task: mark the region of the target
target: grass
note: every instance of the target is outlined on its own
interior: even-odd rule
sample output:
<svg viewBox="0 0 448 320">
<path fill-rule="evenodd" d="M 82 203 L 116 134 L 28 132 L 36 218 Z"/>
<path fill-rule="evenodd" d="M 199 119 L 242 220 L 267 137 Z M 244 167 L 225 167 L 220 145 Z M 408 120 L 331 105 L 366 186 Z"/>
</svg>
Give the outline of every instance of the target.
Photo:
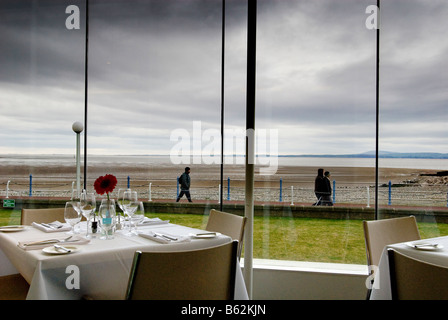
<svg viewBox="0 0 448 320">
<path fill-rule="evenodd" d="M 280 217 L 254 217 L 254 258 L 267 259 L 322 262 L 357 264 L 365 264 L 366 260 L 362 220 L 347 220 Z M 158 214 L 148 213 L 147 217 L 157 217 L 175 223 L 201 229 L 205 228 L 209 216 L 188 214 Z M 418 223 L 422 238 L 430 238 L 444 235 L 448 235 L 448 224 Z M 20 210 L 0 210 L 0 225 L 15 224 L 20 224 Z"/>
</svg>

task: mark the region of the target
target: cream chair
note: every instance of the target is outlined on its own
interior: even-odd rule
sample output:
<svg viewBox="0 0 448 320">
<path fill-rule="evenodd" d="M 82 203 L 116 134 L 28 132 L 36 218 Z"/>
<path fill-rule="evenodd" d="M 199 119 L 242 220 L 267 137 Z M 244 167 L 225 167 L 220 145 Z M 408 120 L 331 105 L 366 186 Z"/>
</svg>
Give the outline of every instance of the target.
<svg viewBox="0 0 448 320">
<path fill-rule="evenodd" d="M 414 216 L 409 216 L 405 217 L 368 221 L 363 221 L 367 260 L 368 266 L 378 266 L 380 258 L 386 245 L 397 243 L 417 240 L 421 239 L 416 220 Z"/>
<path fill-rule="evenodd" d="M 368 221 L 363 221 L 364 233 L 368 268 L 369 275 L 373 274 L 373 266 L 378 266 L 383 250 L 387 245 L 397 243 L 416 240 L 420 240 L 420 236 L 416 220 L 414 216 L 405 217 Z M 367 292 L 367 299 L 370 299 L 371 289 L 370 287 Z"/>
<path fill-rule="evenodd" d="M 234 296 L 238 241 L 233 241 L 226 244 L 199 250 L 168 252 L 145 252 L 137 251 L 135 254 L 125 298 L 129 300 L 233 300 Z"/>
<path fill-rule="evenodd" d="M 240 258 L 242 250 L 244 233 L 245 226 L 247 218 L 213 209 L 211 209 L 207 224 L 205 229 L 208 231 L 212 231 L 221 233 L 230 237 L 234 240 L 236 240 L 239 242 L 238 249 L 238 258 Z"/>
<path fill-rule="evenodd" d="M 393 300 L 448 300 L 448 268 L 424 262 L 407 256 L 392 249 L 388 249 L 389 269 L 390 274 L 391 292 Z"/>
<path fill-rule="evenodd" d="M 19 274 L 14 274 L 10 275 L 0 276 L 0 300 L 25 300 L 29 289 L 29 285 L 23 277 Z"/>
<path fill-rule="evenodd" d="M 21 218 L 21 225 L 30 225 L 34 222 L 41 223 L 50 223 L 55 221 L 59 221 L 63 223 L 65 222 L 64 216 L 64 212 L 65 208 L 45 208 L 41 209 L 22 209 Z"/>
</svg>

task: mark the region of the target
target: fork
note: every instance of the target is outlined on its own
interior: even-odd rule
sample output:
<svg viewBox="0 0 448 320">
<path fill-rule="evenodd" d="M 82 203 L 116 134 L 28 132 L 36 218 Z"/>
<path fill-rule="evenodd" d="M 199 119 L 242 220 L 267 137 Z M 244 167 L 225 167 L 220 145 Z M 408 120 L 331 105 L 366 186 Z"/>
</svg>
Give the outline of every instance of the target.
<svg viewBox="0 0 448 320">
<path fill-rule="evenodd" d="M 39 241 L 34 242 L 30 243 L 24 244 L 25 246 L 38 245 L 43 244 L 60 243 L 66 242 L 74 236 L 70 236 L 64 239 L 51 239 Z M 75 242 L 79 240 L 74 240 L 70 242 Z"/>
</svg>

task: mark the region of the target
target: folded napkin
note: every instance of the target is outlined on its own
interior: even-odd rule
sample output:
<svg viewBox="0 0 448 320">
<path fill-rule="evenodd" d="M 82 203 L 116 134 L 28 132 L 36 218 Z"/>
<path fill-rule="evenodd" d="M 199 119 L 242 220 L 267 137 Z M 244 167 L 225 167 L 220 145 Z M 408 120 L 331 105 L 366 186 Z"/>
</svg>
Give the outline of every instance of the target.
<svg viewBox="0 0 448 320">
<path fill-rule="evenodd" d="M 174 243 L 185 242 L 189 242 L 191 241 L 190 237 L 182 236 L 177 236 L 165 233 L 162 233 L 150 231 L 145 231 L 147 232 L 139 232 L 139 236 L 161 243 L 165 244 Z"/>
<path fill-rule="evenodd" d="M 47 223 L 39 223 L 33 222 L 32 225 L 34 227 L 45 232 L 54 232 L 69 231 L 71 230 L 71 226 L 67 224 L 64 224 L 58 221 L 53 221 L 55 222 Z"/>
<path fill-rule="evenodd" d="M 62 235 L 52 238 L 38 239 L 18 242 L 18 247 L 24 250 L 31 250 L 42 249 L 49 246 L 53 246 L 54 244 L 69 245 L 81 245 L 86 244 L 90 242 L 90 240 L 83 237 L 74 235 L 69 240 L 64 240 L 68 237 Z"/>
<path fill-rule="evenodd" d="M 150 218 L 146 217 L 137 225 L 141 226 L 150 225 L 167 224 L 169 223 L 169 220 L 162 220 L 159 218 Z"/>
</svg>

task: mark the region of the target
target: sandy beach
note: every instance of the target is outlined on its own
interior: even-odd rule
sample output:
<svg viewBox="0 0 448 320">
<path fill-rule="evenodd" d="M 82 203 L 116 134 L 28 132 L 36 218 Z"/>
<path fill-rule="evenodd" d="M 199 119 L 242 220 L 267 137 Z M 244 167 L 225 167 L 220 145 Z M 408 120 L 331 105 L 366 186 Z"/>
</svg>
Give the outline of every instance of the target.
<svg viewBox="0 0 448 320">
<path fill-rule="evenodd" d="M 135 164 L 111 162 L 107 163 L 89 165 L 87 173 L 87 189 L 93 192 L 93 182 L 98 176 L 110 173 L 118 178 L 118 188 L 127 186 L 129 176 L 130 187 L 137 190 L 143 199 L 174 199 L 177 193 L 177 178 L 183 172 L 186 165 L 158 164 Z M 392 185 L 394 202 L 417 205 L 446 206 L 448 177 L 430 176 L 437 173 L 437 170 L 382 168 L 379 171 L 379 197 L 382 202 L 389 201 L 389 180 Z M 46 165 L 10 165 L 1 164 L 0 169 L 0 196 L 5 196 L 8 180 L 9 182 L 9 196 L 29 196 L 30 176 L 32 174 L 32 196 L 70 196 L 76 177 L 76 168 L 72 166 Z M 255 198 L 259 201 L 279 201 L 309 203 L 315 202 L 313 187 L 318 167 L 306 166 L 279 166 L 276 173 L 272 175 L 261 175 L 256 166 L 255 179 Z M 374 203 L 375 168 L 367 167 L 327 167 L 323 169 L 330 171 L 337 203 Z M 197 165 L 191 164 L 191 191 L 193 199 L 197 199 L 215 201 L 219 199 L 220 165 Z M 244 200 L 245 170 L 243 165 L 225 165 L 223 171 L 223 189 L 224 199 Z M 230 179 L 230 193 L 228 187 L 228 179 Z M 80 174 L 83 175 L 83 167 Z"/>
</svg>

